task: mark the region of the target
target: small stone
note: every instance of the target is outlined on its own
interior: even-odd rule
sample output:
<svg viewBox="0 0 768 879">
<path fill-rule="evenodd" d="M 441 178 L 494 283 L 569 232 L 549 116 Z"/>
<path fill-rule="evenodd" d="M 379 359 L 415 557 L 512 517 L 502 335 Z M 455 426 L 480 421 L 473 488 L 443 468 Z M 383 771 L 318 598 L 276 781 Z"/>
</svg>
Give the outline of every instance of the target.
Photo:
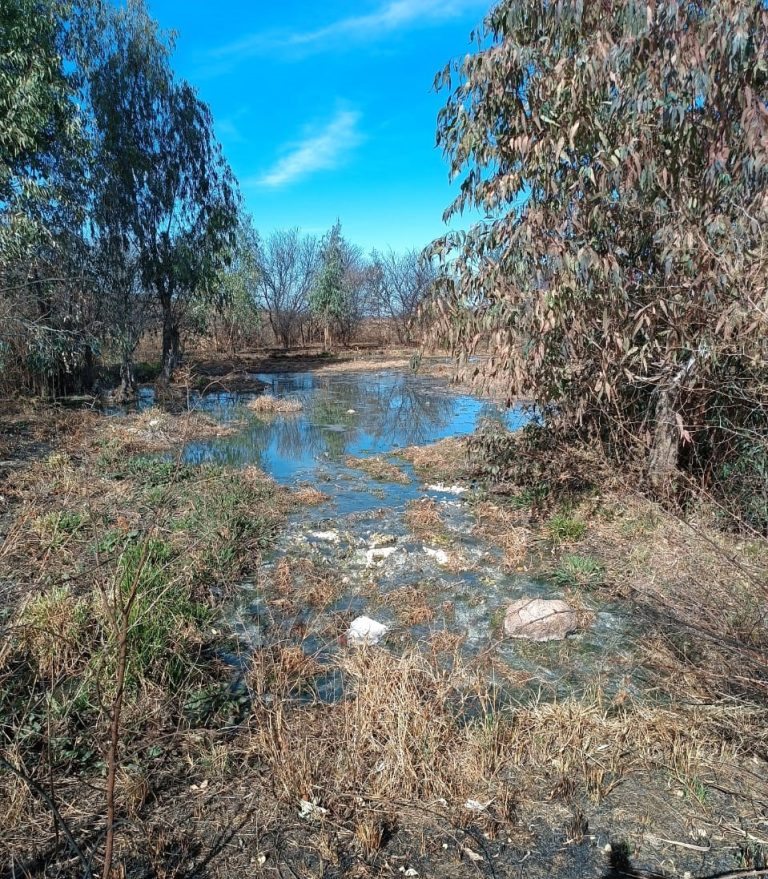
<svg viewBox="0 0 768 879">
<path fill-rule="evenodd" d="M 474 862 L 480 862 L 484 860 L 483 856 L 478 853 L 467 847 L 463 847 L 462 851 L 467 857 L 470 860 Z"/>
<path fill-rule="evenodd" d="M 524 598 L 514 602 L 508 607 L 504 621 L 504 632 L 509 637 L 526 639 L 539 642 L 564 639 L 567 635 L 576 631 L 578 627 L 577 612 L 562 600 L 547 600 L 535 598 Z"/>
<path fill-rule="evenodd" d="M 328 814 L 328 810 L 313 802 L 301 799 L 299 803 L 299 809 L 298 814 L 300 818 L 314 820 L 322 817 Z"/>
<path fill-rule="evenodd" d="M 464 808 L 469 811 L 477 813 L 481 813 L 487 809 L 491 802 L 490 800 L 484 803 L 474 799 L 468 799 L 464 804 Z"/>
</svg>

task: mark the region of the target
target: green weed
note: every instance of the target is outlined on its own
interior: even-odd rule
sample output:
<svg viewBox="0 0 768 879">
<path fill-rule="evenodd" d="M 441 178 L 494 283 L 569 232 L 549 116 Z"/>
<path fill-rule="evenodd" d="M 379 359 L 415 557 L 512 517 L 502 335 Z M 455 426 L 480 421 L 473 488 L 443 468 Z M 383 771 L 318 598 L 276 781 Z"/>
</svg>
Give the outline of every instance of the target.
<svg viewBox="0 0 768 879">
<path fill-rule="evenodd" d="M 564 588 L 593 588 L 602 584 L 604 576 L 604 569 L 593 556 L 565 555 L 561 560 L 559 565 L 552 575 L 553 582 Z"/>
<path fill-rule="evenodd" d="M 182 584 L 173 582 L 170 576 L 170 566 L 176 557 L 172 547 L 162 540 L 150 539 L 145 543 L 136 542 L 125 549 L 118 563 L 119 590 L 122 602 L 127 603 L 134 588 L 136 593 L 129 615 L 128 669 L 130 678 L 136 683 L 145 674 L 172 682 L 178 681 L 187 663 L 185 646 L 190 637 L 194 638 L 201 625 L 208 621 L 209 613 L 206 607 L 192 600 L 188 589 Z"/>
<path fill-rule="evenodd" d="M 67 539 L 78 534 L 87 521 L 87 515 L 81 512 L 69 511 L 51 511 L 37 518 L 34 523 L 34 527 L 40 537 L 43 544 L 48 548 L 57 548 L 63 545 Z"/>
<path fill-rule="evenodd" d="M 552 539 L 557 543 L 561 543 L 572 542 L 580 539 L 586 533 L 587 527 L 583 521 L 575 517 L 565 510 L 552 515 L 546 523 L 546 527 Z"/>
</svg>

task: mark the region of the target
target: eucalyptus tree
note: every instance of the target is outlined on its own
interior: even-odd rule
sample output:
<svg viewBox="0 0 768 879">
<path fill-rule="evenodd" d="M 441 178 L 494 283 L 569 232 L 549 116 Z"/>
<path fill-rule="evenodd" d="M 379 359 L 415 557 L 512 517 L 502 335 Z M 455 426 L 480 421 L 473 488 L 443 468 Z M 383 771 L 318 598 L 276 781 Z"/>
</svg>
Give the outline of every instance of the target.
<svg viewBox="0 0 768 879">
<path fill-rule="evenodd" d="M 79 109 L 75 101 L 76 78 L 69 40 L 72 5 L 58 0 L 4 0 L 0 5 L 0 307 L 2 311 L 2 366 L 5 379 L 11 378 L 37 391 L 53 393 L 76 388 L 93 348 L 88 319 L 90 304 L 82 276 L 84 268 L 82 230 L 86 200 L 84 182 L 85 139 L 83 135 Z"/>
<path fill-rule="evenodd" d="M 309 301 L 312 312 L 319 320 L 323 328 L 323 344 L 326 351 L 332 349 L 334 325 L 344 319 L 347 300 L 345 289 L 345 278 L 343 254 L 343 242 L 340 223 L 338 221 L 327 235 L 323 247 L 322 264 L 315 283 L 311 291 Z"/>
<path fill-rule="evenodd" d="M 44 232 L 46 214 L 56 206 L 54 197 L 79 153 L 80 142 L 76 107 L 73 101 L 73 78 L 65 71 L 66 5 L 52 0 L 4 0 L 0 5 L 0 251 L 4 263 L 27 244 L 37 241 Z"/>
<path fill-rule="evenodd" d="M 446 236 L 433 244 L 432 253 L 442 260 L 442 294 L 437 308 L 444 337 L 466 356 L 489 339 L 491 356 L 482 370 L 507 379 L 509 395 L 538 400 L 551 428 L 572 429 L 605 442 L 619 454 L 641 453 L 657 490 L 668 491 L 680 466 L 709 477 L 740 459 L 748 470 L 758 457 L 768 473 L 765 416 L 768 244 L 768 13 L 764 0 L 609 0 L 605 2 L 504 0 L 490 12 L 478 34 L 479 50 L 440 72 L 435 83 L 451 92 L 438 120 L 438 139 L 462 185 L 447 217 L 473 206 L 487 218 L 465 233 Z"/>
<path fill-rule="evenodd" d="M 171 68 L 172 38 L 151 19 L 142 0 L 130 0 L 123 8 L 102 7 L 100 26 L 89 30 L 82 54 L 95 143 L 93 183 L 96 192 L 94 218 L 95 238 L 107 240 L 107 249 L 116 256 L 121 247 L 124 253 L 115 264 L 122 268 L 136 255 L 143 286 L 154 293 L 162 318 L 162 377 L 169 379 L 179 357 L 185 311 L 192 297 L 217 296 L 216 281 L 234 241 L 238 212 L 236 184 L 213 133 L 211 112 L 187 82 L 176 79 Z"/>
<path fill-rule="evenodd" d="M 244 213 L 240 220 L 228 263 L 218 274 L 216 285 L 219 300 L 213 310 L 207 297 L 200 303 L 206 317 L 205 327 L 214 337 L 216 344 L 224 347 L 231 354 L 252 340 L 261 328 L 259 282 L 261 277 L 258 260 L 259 238 L 250 216 Z"/>
</svg>

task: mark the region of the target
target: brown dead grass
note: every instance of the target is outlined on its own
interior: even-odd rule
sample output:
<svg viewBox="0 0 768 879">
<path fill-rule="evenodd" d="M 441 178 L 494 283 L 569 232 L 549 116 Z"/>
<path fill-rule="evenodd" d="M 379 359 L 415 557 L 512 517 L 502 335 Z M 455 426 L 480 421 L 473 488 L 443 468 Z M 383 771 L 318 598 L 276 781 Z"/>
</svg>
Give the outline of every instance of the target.
<svg viewBox="0 0 768 879">
<path fill-rule="evenodd" d="M 338 599 L 343 591 L 344 585 L 337 571 L 319 568 L 310 558 L 292 557 L 280 558 L 273 575 L 273 587 L 283 601 L 287 600 L 296 606 L 308 606 L 318 609 L 323 609 Z"/>
<path fill-rule="evenodd" d="M 292 497 L 296 503 L 302 506 L 317 506 L 326 502 L 330 497 L 316 488 L 311 486 L 300 486 L 292 492 Z"/>
<path fill-rule="evenodd" d="M 262 394 L 248 402 L 247 408 L 259 414 L 294 414 L 303 410 L 303 405 L 301 401 L 295 398 L 283 397 L 277 397 L 267 394 Z"/>
<path fill-rule="evenodd" d="M 583 515 L 590 515 L 590 524 L 582 549 L 593 554 L 605 568 L 605 589 L 631 602 L 647 628 L 646 658 L 651 667 L 657 669 L 662 685 L 676 693 L 681 686 L 689 696 L 704 702 L 714 699 L 755 699 L 768 707 L 768 627 L 765 607 L 768 596 L 768 543 L 764 540 L 743 540 L 717 530 L 707 521 L 707 511 L 686 521 L 639 497 L 612 493 L 605 496 L 596 511 L 591 500 Z"/>
<path fill-rule="evenodd" d="M 711 718 L 705 710 L 651 708 L 635 703 L 623 693 L 618 701 L 609 700 L 598 690 L 580 699 L 512 705 L 507 709 L 493 708 L 485 678 L 455 656 L 449 670 L 413 649 L 397 657 L 381 649 L 358 649 L 341 654 L 338 665 L 347 679 L 350 698 L 334 705 L 298 706 L 280 701 L 254 711 L 249 731 L 237 743 L 249 757 L 265 765 L 275 796 L 292 804 L 304 798 L 328 810 L 330 820 L 359 821 L 387 802 L 442 803 L 449 813 L 460 816 L 463 803 L 470 798 L 493 803 L 483 818 L 489 829 L 510 826 L 521 801 L 546 803 L 561 790 L 599 801 L 631 774 L 656 768 L 682 780 L 695 780 L 708 767 L 721 766 L 739 756 L 736 743 L 724 748 L 712 736 Z"/>
<path fill-rule="evenodd" d="M 404 354 L 400 356 L 388 356 L 377 358 L 364 355 L 343 360 L 339 362 L 319 363 L 315 366 L 315 371 L 331 373 L 353 372 L 368 372 L 390 370 L 404 371 L 408 369 L 412 354 Z"/>
<path fill-rule="evenodd" d="M 502 550 L 505 569 L 512 571 L 525 570 L 529 552 L 529 545 L 532 533 L 529 524 L 529 514 L 525 511 L 510 509 L 488 500 L 474 504 L 473 510 L 477 523 L 474 530 L 476 534 Z"/>
<path fill-rule="evenodd" d="M 433 542 L 443 542 L 446 538 L 445 525 L 440 514 L 438 505 L 432 498 L 423 498 L 408 503 L 404 517 L 404 521 L 413 534 L 421 539 Z"/>
<path fill-rule="evenodd" d="M 451 485 L 466 480 L 469 476 L 469 463 L 466 450 L 466 441 L 459 438 L 447 438 L 432 444 L 423 446 L 411 446 L 396 453 L 414 466 L 415 471 L 421 478 L 437 482 L 444 482 Z"/>
<path fill-rule="evenodd" d="M 222 424 L 206 414 L 192 411 L 179 414 L 171 414 L 155 406 L 142 412 L 102 419 L 103 423 L 99 424 L 99 432 L 105 441 L 118 445 L 127 452 L 154 452 L 167 450 L 193 440 L 213 439 L 233 435 L 242 425 L 238 423 Z"/>
<path fill-rule="evenodd" d="M 378 456 L 363 458 L 359 457 L 349 456 L 345 459 L 345 466 L 361 470 L 376 481 L 389 482 L 408 484 L 410 480 L 407 474 L 397 465 Z"/>
<path fill-rule="evenodd" d="M 409 626 L 422 625 L 432 621 L 435 616 L 435 610 L 427 601 L 423 591 L 416 587 L 409 586 L 396 589 L 386 594 L 383 598 L 383 604 L 393 609 L 399 621 L 404 625 Z"/>
</svg>

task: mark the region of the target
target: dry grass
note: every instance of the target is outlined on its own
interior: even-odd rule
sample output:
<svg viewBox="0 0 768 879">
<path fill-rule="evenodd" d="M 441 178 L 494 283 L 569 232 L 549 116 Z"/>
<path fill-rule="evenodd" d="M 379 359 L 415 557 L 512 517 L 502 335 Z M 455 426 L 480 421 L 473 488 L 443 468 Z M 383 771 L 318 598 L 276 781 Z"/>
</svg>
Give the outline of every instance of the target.
<svg viewBox="0 0 768 879">
<path fill-rule="evenodd" d="M 292 492 L 292 497 L 297 504 L 303 507 L 310 506 L 318 506 L 326 502 L 330 496 L 311 486 L 301 486 Z"/>
<path fill-rule="evenodd" d="M 167 450 L 193 440 L 213 439 L 231 435 L 241 426 L 236 423 L 223 425 L 207 414 L 193 411 L 174 415 L 155 406 L 140 413 L 112 417 L 102 423 L 94 422 L 103 441 L 109 442 L 127 452 L 155 452 Z"/>
<path fill-rule="evenodd" d="M 414 466 L 416 472 L 421 478 L 438 482 L 444 482 L 450 485 L 464 481 L 469 477 L 469 462 L 467 454 L 465 440 L 457 438 L 447 438 L 426 446 L 411 446 L 396 453 Z"/>
<path fill-rule="evenodd" d="M 433 542 L 442 542 L 446 541 L 445 525 L 440 514 L 438 505 L 433 499 L 425 498 L 409 502 L 404 517 L 404 521 L 413 534 L 421 539 Z"/>
<path fill-rule="evenodd" d="M 486 679 L 455 657 L 449 671 L 414 650 L 397 657 L 380 649 L 361 649 L 342 654 L 338 665 L 347 682 L 349 698 L 337 704 L 305 706 L 278 701 L 255 709 L 249 731 L 237 743 L 249 757 L 268 767 L 267 777 L 277 798 L 292 804 L 303 798 L 328 810 L 329 821 L 358 826 L 388 804 L 418 804 L 452 814 L 457 821 L 468 821 L 462 805 L 469 799 L 490 803 L 479 819 L 488 832 L 511 826 L 521 805 L 580 795 L 599 802 L 632 773 L 659 769 L 684 783 L 695 780 L 707 768 L 737 760 L 738 744 L 725 747 L 712 736 L 711 718 L 704 712 L 649 708 L 633 702 L 624 694 L 612 702 L 598 690 L 582 699 L 543 701 L 498 708 L 490 697 Z"/>
<path fill-rule="evenodd" d="M 285 607 L 287 602 L 295 606 L 308 606 L 318 609 L 326 608 L 340 597 L 343 591 L 344 585 L 337 571 L 319 568 L 311 559 L 284 556 L 276 565 L 272 580 L 275 591 L 279 597 L 278 601 Z"/>
<path fill-rule="evenodd" d="M 400 623 L 406 626 L 422 625 L 432 621 L 435 616 L 435 610 L 427 601 L 423 590 L 410 586 L 396 589 L 383 596 L 383 603 L 394 610 Z"/>
<path fill-rule="evenodd" d="M 303 410 L 303 404 L 299 399 L 287 397 L 277 397 L 267 394 L 262 394 L 249 401 L 246 407 L 254 412 L 261 414 L 294 414 Z"/>
<path fill-rule="evenodd" d="M 314 369 L 321 372 L 332 373 L 357 372 L 369 372 L 390 370 L 395 371 L 404 371 L 408 369 L 411 358 L 414 355 L 410 352 L 395 356 L 388 356 L 378 357 L 363 353 L 356 357 L 347 357 L 339 362 L 318 362 Z"/>
<path fill-rule="evenodd" d="M 395 464 L 388 461 L 378 456 L 364 458 L 349 456 L 345 459 L 345 466 L 361 470 L 376 481 L 389 482 L 408 484 L 410 480 L 407 474 Z"/>
<path fill-rule="evenodd" d="M 650 666 L 657 669 L 661 686 L 675 693 L 684 688 L 687 697 L 710 703 L 713 699 L 742 700 L 768 705 L 768 627 L 766 623 L 766 598 L 768 594 L 768 543 L 763 540 L 741 540 L 714 529 L 704 516 L 684 521 L 643 498 L 614 494 L 606 495 L 596 513 L 592 501 L 583 516 L 591 515 L 583 545 L 602 565 L 605 588 L 630 601 L 643 621 L 653 648 L 645 651 Z"/>
<path fill-rule="evenodd" d="M 490 501 L 482 501 L 473 506 L 473 512 L 477 521 L 474 533 L 502 549 L 505 569 L 515 571 L 525 569 L 528 557 L 531 532 L 528 514 L 521 510 L 506 508 Z"/>
</svg>

